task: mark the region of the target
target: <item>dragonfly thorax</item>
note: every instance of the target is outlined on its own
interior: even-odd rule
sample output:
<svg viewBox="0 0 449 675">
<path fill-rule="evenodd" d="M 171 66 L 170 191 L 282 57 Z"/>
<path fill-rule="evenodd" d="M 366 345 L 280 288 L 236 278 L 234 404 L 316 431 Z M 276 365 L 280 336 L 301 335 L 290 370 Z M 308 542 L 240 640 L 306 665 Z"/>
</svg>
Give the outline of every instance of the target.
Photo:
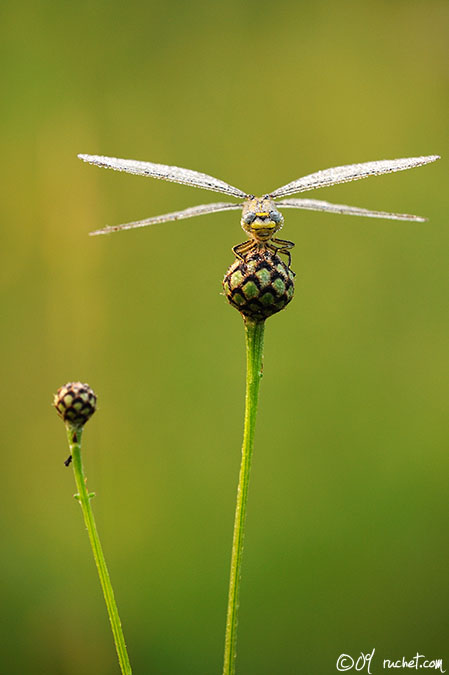
<svg viewBox="0 0 449 675">
<path fill-rule="evenodd" d="M 241 224 L 244 231 L 253 239 L 259 242 L 267 242 L 273 237 L 274 233 L 281 229 L 284 221 L 282 215 L 277 209 L 273 201 L 266 197 L 261 198 L 250 198 L 245 201 L 243 205 Z"/>
</svg>

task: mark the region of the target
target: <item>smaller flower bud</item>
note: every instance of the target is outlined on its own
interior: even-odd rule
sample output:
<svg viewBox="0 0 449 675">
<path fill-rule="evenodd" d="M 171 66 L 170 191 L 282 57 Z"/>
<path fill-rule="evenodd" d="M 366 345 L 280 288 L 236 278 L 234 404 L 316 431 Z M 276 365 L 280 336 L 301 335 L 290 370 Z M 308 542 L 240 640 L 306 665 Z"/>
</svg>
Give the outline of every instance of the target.
<svg viewBox="0 0 449 675">
<path fill-rule="evenodd" d="M 97 398 L 94 392 L 88 384 L 84 384 L 80 382 L 71 382 L 58 389 L 54 397 L 54 406 L 57 412 L 66 424 L 77 428 L 81 427 L 86 423 L 96 410 L 96 402 Z"/>
<path fill-rule="evenodd" d="M 245 260 L 236 260 L 228 270 L 223 281 L 225 294 L 230 304 L 240 311 L 243 316 L 259 321 L 263 320 L 285 308 L 292 298 L 294 291 L 294 274 L 278 255 L 265 248 L 256 251 L 246 256 Z"/>
</svg>

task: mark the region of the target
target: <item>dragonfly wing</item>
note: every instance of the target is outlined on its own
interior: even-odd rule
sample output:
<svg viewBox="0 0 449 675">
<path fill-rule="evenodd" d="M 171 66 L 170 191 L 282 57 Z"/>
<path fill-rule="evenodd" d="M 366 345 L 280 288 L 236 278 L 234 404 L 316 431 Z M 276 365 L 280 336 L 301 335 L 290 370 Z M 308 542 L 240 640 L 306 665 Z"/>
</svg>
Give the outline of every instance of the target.
<svg viewBox="0 0 449 675">
<path fill-rule="evenodd" d="M 281 208 L 293 208 L 327 212 L 332 213 L 380 218 L 396 220 L 402 220 L 424 222 L 426 218 L 414 215 L 393 213 L 380 211 L 375 211 L 362 208 L 338 204 L 333 204 L 325 201 L 306 199 L 288 199 L 277 202 L 277 206 Z"/>
<path fill-rule="evenodd" d="M 166 222 L 179 220 L 201 215 L 227 210 L 238 210 L 242 208 L 243 204 L 225 203 L 214 203 L 195 206 L 183 210 L 149 218 L 143 220 L 131 222 L 115 226 L 107 226 L 101 229 L 91 232 L 90 235 L 108 234 L 112 232 L 123 230 L 133 229 Z"/>
<path fill-rule="evenodd" d="M 84 161 L 104 168 L 108 168 L 133 174 L 146 176 L 201 188 L 218 192 L 240 198 L 247 197 L 246 193 L 220 180 L 205 174 L 188 169 L 143 161 L 132 160 L 92 155 L 81 154 L 77 156 Z"/>
<path fill-rule="evenodd" d="M 439 155 L 431 155 L 412 158 L 407 158 L 391 160 L 382 160 L 336 167 L 314 173 L 291 182 L 277 189 L 268 196 L 275 198 L 282 197 L 309 190 L 321 187 L 331 186 L 340 183 L 361 179 L 369 176 L 376 175 L 404 170 L 423 165 L 439 159 Z"/>
</svg>

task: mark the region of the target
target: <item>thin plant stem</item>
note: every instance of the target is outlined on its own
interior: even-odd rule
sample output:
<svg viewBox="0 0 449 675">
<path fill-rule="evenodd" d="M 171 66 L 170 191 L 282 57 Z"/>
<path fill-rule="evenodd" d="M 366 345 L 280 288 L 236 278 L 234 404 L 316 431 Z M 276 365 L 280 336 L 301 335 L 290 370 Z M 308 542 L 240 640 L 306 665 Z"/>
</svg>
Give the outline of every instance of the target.
<svg viewBox="0 0 449 675">
<path fill-rule="evenodd" d="M 235 514 L 231 563 L 229 591 L 225 639 L 225 646 L 223 675 L 234 675 L 235 669 L 240 585 L 247 503 L 248 489 L 253 448 L 260 381 L 262 374 L 262 369 L 264 330 L 265 321 L 256 321 L 245 318 L 245 329 L 247 364 L 244 430 L 242 449 L 242 454 Z"/>
<path fill-rule="evenodd" d="M 106 563 L 97 530 L 90 502 L 93 495 L 88 493 L 82 462 L 81 449 L 81 441 L 82 429 L 67 426 L 68 439 L 72 456 L 75 479 L 78 491 L 77 498 L 81 506 L 85 523 L 87 529 L 105 600 L 122 675 L 131 675 L 132 673 L 120 619 Z"/>
</svg>

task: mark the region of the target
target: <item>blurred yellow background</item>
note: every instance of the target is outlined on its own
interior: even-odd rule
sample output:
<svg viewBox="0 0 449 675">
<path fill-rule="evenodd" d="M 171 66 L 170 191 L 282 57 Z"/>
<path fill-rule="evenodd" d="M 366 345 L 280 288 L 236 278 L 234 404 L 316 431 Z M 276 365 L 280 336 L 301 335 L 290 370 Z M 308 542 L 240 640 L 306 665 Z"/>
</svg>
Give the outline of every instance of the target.
<svg viewBox="0 0 449 675">
<path fill-rule="evenodd" d="M 98 393 L 99 409 L 84 433 L 84 459 L 95 510 L 135 673 L 170 675 L 212 675 L 221 671 L 231 540 L 243 418 L 244 350 L 242 321 L 221 295 L 221 279 L 232 258 L 230 247 L 244 240 L 237 211 L 90 239 L 89 230 L 223 199 L 209 192 L 86 166 L 75 157 L 81 152 L 175 164 L 208 173 L 258 195 L 319 169 L 355 162 L 439 153 L 444 160 L 424 168 L 321 190 L 307 196 L 374 209 L 427 215 L 428 223 L 394 222 L 288 210 L 282 236 L 295 242 L 296 296 L 287 310 L 267 322 L 264 370 L 250 493 L 242 589 L 237 672 L 243 675 L 325 675 L 336 672 L 337 656 L 376 650 L 372 673 L 381 673 L 382 659 L 412 658 L 417 652 L 449 662 L 448 244 L 447 194 L 449 4 L 442 0 L 361 0 L 181 2 L 10 2 L 2 6 L 3 93 L 2 98 L 2 366 L 3 402 L 1 603 L 3 620 L 0 672 L 10 675 L 106 675 L 119 673 L 106 613 L 75 492 L 72 470 L 63 467 L 67 452 L 64 429 L 50 405 L 56 388 L 70 380 L 87 381 Z"/>
</svg>

